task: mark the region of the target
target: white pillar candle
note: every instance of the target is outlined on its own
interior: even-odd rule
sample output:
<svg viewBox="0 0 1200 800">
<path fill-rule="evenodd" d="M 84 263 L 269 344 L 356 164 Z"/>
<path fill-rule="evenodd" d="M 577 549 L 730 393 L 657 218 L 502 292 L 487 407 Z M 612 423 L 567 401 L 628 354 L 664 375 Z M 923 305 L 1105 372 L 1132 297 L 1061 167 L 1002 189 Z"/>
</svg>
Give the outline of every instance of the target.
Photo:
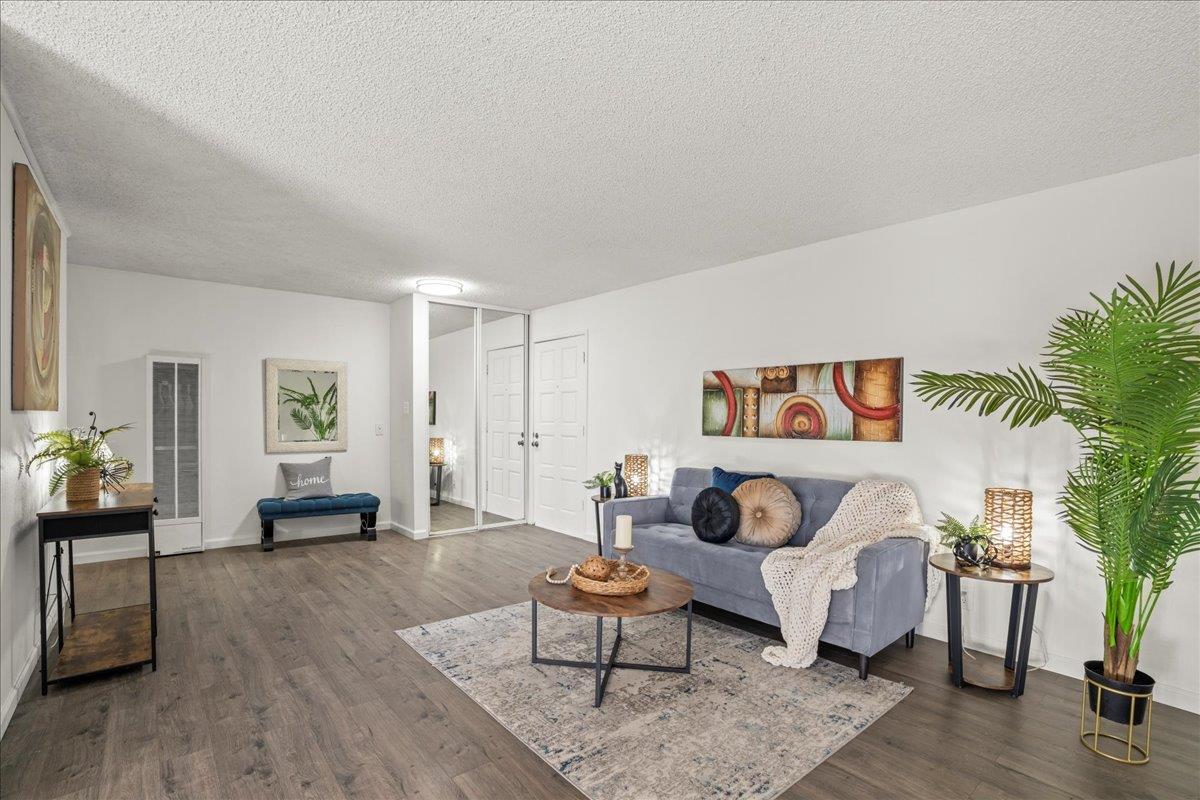
<svg viewBox="0 0 1200 800">
<path fill-rule="evenodd" d="M 617 515 L 615 522 L 615 536 L 614 547 L 626 549 L 632 548 L 632 517 L 629 515 Z"/>
</svg>

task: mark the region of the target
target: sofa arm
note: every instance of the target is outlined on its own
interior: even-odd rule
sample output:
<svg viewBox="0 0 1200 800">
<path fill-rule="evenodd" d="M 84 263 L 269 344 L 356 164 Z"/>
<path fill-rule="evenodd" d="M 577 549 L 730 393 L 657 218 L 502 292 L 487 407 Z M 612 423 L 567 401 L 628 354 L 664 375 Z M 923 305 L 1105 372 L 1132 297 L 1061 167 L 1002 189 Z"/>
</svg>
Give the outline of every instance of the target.
<svg viewBox="0 0 1200 800">
<path fill-rule="evenodd" d="M 607 557 L 612 557 L 612 546 L 615 528 L 615 518 L 619 515 L 631 515 L 635 526 L 669 522 L 669 498 L 665 496 L 652 496 L 650 497 L 622 498 L 606 501 L 602 506 L 602 533 L 603 551 Z"/>
<path fill-rule="evenodd" d="M 863 548 L 856 563 L 858 580 L 854 588 L 853 650 L 870 657 L 922 623 L 925 608 L 928 544 L 919 538 L 891 538 Z"/>
</svg>

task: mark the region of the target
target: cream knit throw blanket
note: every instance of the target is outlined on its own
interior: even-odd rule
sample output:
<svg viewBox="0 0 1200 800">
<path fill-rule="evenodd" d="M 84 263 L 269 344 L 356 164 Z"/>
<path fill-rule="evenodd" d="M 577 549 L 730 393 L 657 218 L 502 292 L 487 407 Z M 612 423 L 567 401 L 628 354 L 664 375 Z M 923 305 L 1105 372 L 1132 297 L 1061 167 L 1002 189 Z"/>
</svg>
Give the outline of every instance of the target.
<svg viewBox="0 0 1200 800">
<path fill-rule="evenodd" d="M 846 494 L 832 517 L 805 547 L 781 547 L 770 553 L 761 565 L 761 571 L 779 617 L 786 646 L 771 646 L 764 649 L 762 657 L 773 665 L 801 668 L 810 666 L 816 658 L 819 637 L 825 626 L 832 592 L 852 588 L 857 581 L 856 562 L 861 549 L 887 538 L 910 537 L 931 540 L 930 532 L 923 526 L 923 518 L 914 493 L 902 482 L 860 481 Z M 936 592 L 936 570 L 928 569 L 926 603 Z"/>
</svg>

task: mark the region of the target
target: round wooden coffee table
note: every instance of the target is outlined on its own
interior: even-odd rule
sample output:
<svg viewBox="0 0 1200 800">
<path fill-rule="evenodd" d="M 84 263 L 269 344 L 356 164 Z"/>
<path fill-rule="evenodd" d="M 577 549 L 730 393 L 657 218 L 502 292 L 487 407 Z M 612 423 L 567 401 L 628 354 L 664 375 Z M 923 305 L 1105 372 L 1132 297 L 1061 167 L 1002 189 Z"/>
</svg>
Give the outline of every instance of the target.
<svg viewBox="0 0 1200 800">
<path fill-rule="evenodd" d="M 593 668 L 595 675 L 595 708 L 601 705 L 609 678 L 615 668 L 681 673 L 691 673 L 691 663 L 693 586 L 687 579 L 665 570 L 653 569 L 646 591 L 635 595 L 612 597 L 581 592 L 569 583 L 558 585 L 547 582 L 545 572 L 536 575 L 529 581 L 532 615 L 531 660 L 533 664 Z M 644 616 L 676 610 L 685 606 L 687 610 L 685 656 L 683 666 L 658 665 L 617 661 L 617 655 L 622 639 L 622 622 L 624 618 Z M 566 613 L 596 618 L 595 661 L 581 661 L 543 658 L 538 656 L 538 603 Z M 604 617 L 612 617 L 617 619 L 616 637 L 606 663 L 602 651 Z M 554 569 L 556 580 L 568 575 L 569 566 Z"/>
<path fill-rule="evenodd" d="M 938 553 L 929 558 L 930 565 L 946 574 L 947 596 L 949 667 L 953 684 L 960 688 L 966 684 L 981 688 L 1008 692 L 1012 698 L 1019 698 L 1024 691 L 1037 597 L 1039 584 L 1051 581 L 1055 574 L 1049 569 L 1037 563 L 1023 569 L 1012 569 L 1000 567 L 980 567 L 959 565 L 952 553 Z M 1012 592 L 1008 633 L 1002 674 L 990 676 L 964 674 L 960 582 L 962 578 L 1012 585 Z"/>
</svg>

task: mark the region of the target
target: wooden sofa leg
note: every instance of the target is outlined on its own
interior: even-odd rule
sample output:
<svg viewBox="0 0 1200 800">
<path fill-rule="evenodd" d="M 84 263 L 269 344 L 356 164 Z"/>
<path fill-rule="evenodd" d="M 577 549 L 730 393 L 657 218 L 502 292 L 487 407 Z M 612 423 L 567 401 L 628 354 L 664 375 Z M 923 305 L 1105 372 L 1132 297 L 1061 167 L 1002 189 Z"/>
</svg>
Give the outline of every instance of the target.
<svg viewBox="0 0 1200 800">
<path fill-rule="evenodd" d="M 360 515 L 360 536 L 365 537 L 367 541 L 374 541 L 377 539 L 376 526 L 376 512 L 362 512 Z"/>
<path fill-rule="evenodd" d="M 262 533 L 261 534 L 261 544 L 263 552 L 273 551 L 274 545 L 274 520 L 263 520 L 261 524 Z"/>
<path fill-rule="evenodd" d="M 869 656 L 863 654 L 859 654 L 859 675 L 860 679 L 865 680 L 867 679 L 869 671 Z"/>
<path fill-rule="evenodd" d="M 911 649 L 915 646 L 915 628 L 907 632 L 905 636 L 905 644 L 906 648 Z"/>
</svg>

